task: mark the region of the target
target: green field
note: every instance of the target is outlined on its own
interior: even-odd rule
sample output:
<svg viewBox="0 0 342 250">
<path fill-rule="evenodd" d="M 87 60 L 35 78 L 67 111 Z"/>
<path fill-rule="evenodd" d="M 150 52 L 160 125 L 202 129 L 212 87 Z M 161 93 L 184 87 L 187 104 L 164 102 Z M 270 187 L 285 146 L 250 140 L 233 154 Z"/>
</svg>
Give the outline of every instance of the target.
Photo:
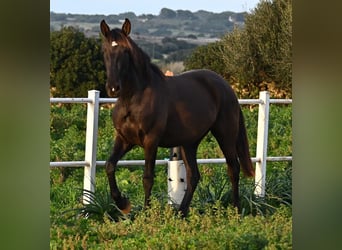
<svg viewBox="0 0 342 250">
<path fill-rule="evenodd" d="M 98 206 L 83 206 L 81 202 L 83 179 L 83 168 L 50 169 L 50 249 L 227 249 L 292 249 L 292 162 L 269 162 L 267 168 L 266 198 L 262 199 L 253 196 L 254 179 L 241 178 L 240 188 L 242 208 L 242 214 L 238 214 L 230 205 L 230 183 L 226 176 L 226 166 L 222 164 L 210 165 L 211 164 L 200 165 L 201 180 L 193 198 L 189 216 L 182 220 L 173 209 L 167 205 L 167 170 L 165 166 L 156 166 L 155 184 L 152 191 L 153 201 L 150 209 L 143 209 L 144 194 L 142 184 L 143 166 L 119 167 L 117 177 L 119 187 L 132 203 L 132 212 L 127 216 L 122 216 L 109 199 L 106 175 L 103 167 L 98 167 L 96 175 L 96 191 L 92 198 L 96 199 Z M 51 136 L 50 147 L 50 161 L 61 161 L 84 160 L 86 106 L 81 104 L 51 106 L 50 132 Z M 270 114 L 268 156 L 285 156 L 292 155 L 292 107 L 284 105 L 271 105 Z M 97 160 L 106 160 L 111 149 L 114 131 L 111 122 L 109 109 L 102 107 L 100 113 Z M 255 157 L 258 108 L 243 107 L 250 145 L 251 155 Z M 214 138 L 209 134 L 200 145 L 197 158 L 210 158 L 223 157 Z M 143 152 L 139 147 L 125 155 L 125 159 L 143 159 Z M 169 149 L 159 149 L 158 160 L 169 157 Z"/>
</svg>

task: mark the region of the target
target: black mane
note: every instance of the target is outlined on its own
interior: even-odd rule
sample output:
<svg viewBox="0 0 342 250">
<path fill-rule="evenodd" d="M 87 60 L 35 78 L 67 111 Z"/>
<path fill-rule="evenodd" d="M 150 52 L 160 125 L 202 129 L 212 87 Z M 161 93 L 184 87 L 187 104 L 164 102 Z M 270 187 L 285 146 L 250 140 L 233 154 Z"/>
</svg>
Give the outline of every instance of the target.
<svg viewBox="0 0 342 250">
<path fill-rule="evenodd" d="M 152 73 L 153 73 L 164 80 L 165 76 L 164 73 L 160 70 L 158 66 L 151 62 L 151 58 L 130 38 L 128 38 L 130 44 L 132 55 L 137 66 L 136 69 L 142 77 L 146 75 L 148 81 L 152 79 Z"/>
</svg>

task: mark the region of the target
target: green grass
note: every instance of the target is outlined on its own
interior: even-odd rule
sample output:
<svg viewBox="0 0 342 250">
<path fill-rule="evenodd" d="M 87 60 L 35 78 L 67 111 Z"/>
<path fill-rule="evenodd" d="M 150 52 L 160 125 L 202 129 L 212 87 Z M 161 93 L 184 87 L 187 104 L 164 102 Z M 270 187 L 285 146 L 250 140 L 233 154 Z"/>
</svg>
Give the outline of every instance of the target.
<svg viewBox="0 0 342 250">
<path fill-rule="evenodd" d="M 164 201 L 153 198 L 151 208 L 144 210 L 139 203 L 138 194 L 128 193 L 133 203 L 133 209 L 132 214 L 126 217 L 121 217 L 113 221 L 105 212 L 102 217 L 87 216 L 75 216 L 71 217 L 66 213 L 51 213 L 50 245 L 51 249 L 161 249 L 282 249 L 292 249 L 292 215 L 290 206 L 280 205 L 274 212 L 267 215 L 240 215 L 233 207 L 224 207 L 220 201 L 200 207 L 195 204 L 191 207 L 189 216 L 184 220 Z M 54 207 L 58 202 L 54 200 L 50 206 Z M 69 206 L 73 207 L 75 203 L 71 201 Z M 104 177 L 100 173 L 99 180 Z M 127 188 L 121 187 L 128 192 Z M 154 189 L 154 193 L 159 192 Z M 102 195 L 106 193 L 101 191 Z"/>
<path fill-rule="evenodd" d="M 292 243 L 292 218 L 291 205 L 292 197 L 287 174 L 274 172 L 268 176 L 268 186 L 266 198 L 260 201 L 253 196 L 253 180 L 242 178 L 241 183 L 241 195 L 243 210 L 243 214 L 238 214 L 236 210 L 229 205 L 230 195 L 230 185 L 225 175 L 220 174 L 224 166 L 201 166 L 202 179 L 191 205 L 190 214 L 186 219 L 182 219 L 167 203 L 166 191 L 167 187 L 165 167 L 157 166 L 155 184 L 152 191 L 152 204 L 150 209 L 143 209 L 142 169 L 130 170 L 122 167 L 117 171 L 118 183 L 119 187 L 132 203 L 132 210 L 129 215 L 123 216 L 109 198 L 106 176 L 102 167 L 97 170 L 97 189 L 95 194 L 88 193 L 95 205 L 82 205 L 81 201 L 82 191 L 82 177 L 83 169 L 74 170 L 63 184 L 54 184 L 51 190 L 51 214 L 50 242 L 51 249 L 79 249 L 83 248 L 96 249 L 175 249 L 183 248 L 196 249 L 200 248 L 219 249 L 291 249 Z M 51 176 L 56 175 L 59 171 L 53 170 Z M 208 175 L 208 168 L 212 170 L 212 175 Z"/>
<path fill-rule="evenodd" d="M 166 166 L 156 166 L 155 184 L 152 190 L 152 205 L 148 210 L 143 209 L 144 197 L 142 182 L 143 168 L 139 166 L 129 168 L 119 167 L 117 171 L 118 186 L 132 203 L 132 212 L 124 217 L 109 198 L 107 178 L 103 167 L 98 167 L 96 175 L 96 193 L 86 193 L 94 205 L 83 205 L 81 201 L 83 190 L 83 168 L 68 168 L 64 183 L 60 180 L 61 171 L 57 169 L 50 169 L 50 249 L 215 249 L 292 249 L 292 162 L 269 162 L 267 166 L 266 196 L 262 199 L 253 196 L 254 179 L 241 178 L 240 190 L 242 213 L 238 214 L 231 206 L 231 186 L 226 174 L 226 164 L 210 164 L 200 165 L 201 180 L 192 200 L 189 217 L 182 219 L 167 203 L 167 175 Z M 70 111 L 63 107 L 55 107 L 51 113 L 51 161 L 60 160 L 82 160 L 84 152 L 83 136 L 85 125 L 84 106 L 73 105 Z M 291 106 L 272 106 L 270 115 L 268 156 L 292 155 Z M 109 117 L 111 111 L 104 109 L 100 112 L 98 152 L 98 160 L 105 160 L 111 149 L 114 131 Z M 257 118 L 257 109 L 252 112 L 246 108 L 244 112 L 252 156 L 255 155 Z M 208 135 L 201 144 L 198 151 L 198 158 L 210 158 L 223 157 L 212 135 Z M 143 149 L 137 148 L 126 155 L 125 159 L 143 159 Z M 166 149 L 159 149 L 157 159 L 167 158 L 170 152 Z"/>
</svg>

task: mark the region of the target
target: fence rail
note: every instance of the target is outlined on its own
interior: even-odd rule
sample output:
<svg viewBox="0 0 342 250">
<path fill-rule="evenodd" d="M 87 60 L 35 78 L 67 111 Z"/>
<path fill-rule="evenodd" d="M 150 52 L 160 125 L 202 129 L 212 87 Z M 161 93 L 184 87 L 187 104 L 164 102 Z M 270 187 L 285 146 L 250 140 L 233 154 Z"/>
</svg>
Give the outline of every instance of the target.
<svg viewBox="0 0 342 250">
<path fill-rule="evenodd" d="M 87 121 L 86 134 L 85 157 L 85 161 L 76 161 L 50 162 L 50 168 L 61 167 L 84 167 L 84 189 L 94 192 L 95 190 L 95 182 L 96 166 L 105 166 L 105 161 L 96 161 L 97 139 L 99 105 L 102 103 L 114 103 L 118 100 L 115 98 L 100 98 L 98 90 L 90 90 L 88 93 L 88 98 L 50 98 L 50 103 L 87 103 Z M 268 91 L 262 91 L 260 94 L 259 99 L 239 99 L 239 103 L 242 105 L 250 105 L 257 104 L 259 105 L 258 116 L 258 123 L 257 142 L 256 157 L 251 158 L 252 162 L 256 163 L 255 188 L 255 195 L 262 197 L 265 195 L 266 175 L 266 161 L 292 161 L 292 156 L 267 156 L 268 135 L 269 113 L 269 108 L 270 104 L 292 104 L 292 99 L 270 99 Z M 217 164 L 226 163 L 225 158 L 214 158 L 210 159 L 197 159 L 198 164 Z M 117 163 L 123 166 L 144 165 L 145 161 L 143 160 L 122 160 Z M 156 165 L 168 165 L 169 160 L 165 159 L 163 160 L 156 160 Z M 83 196 L 83 202 L 87 204 L 87 200 Z"/>
<path fill-rule="evenodd" d="M 84 161 L 64 161 L 62 162 L 50 162 L 50 168 L 65 167 L 80 167 L 87 166 L 91 165 L 88 162 Z M 120 166 L 137 166 L 141 165 L 142 167 L 145 163 L 145 160 L 122 160 L 118 162 L 119 167 Z M 209 159 L 197 159 L 197 163 L 200 164 L 213 164 L 226 163 L 224 158 L 211 158 Z M 279 161 L 292 161 L 292 156 L 280 156 L 278 157 L 268 157 L 267 156 L 266 161 L 272 162 Z M 163 159 L 165 160 L 156 160 L 156 165 L 167 165 L 167 164 L 169 160 L 167 159 Z M 105 161 L 96 161 L 96 166 L 105 166 Z M 261 160 L 255 157 L 252 157 L 251 159 L 253 163 L 259 162 Z"/>
</svg>

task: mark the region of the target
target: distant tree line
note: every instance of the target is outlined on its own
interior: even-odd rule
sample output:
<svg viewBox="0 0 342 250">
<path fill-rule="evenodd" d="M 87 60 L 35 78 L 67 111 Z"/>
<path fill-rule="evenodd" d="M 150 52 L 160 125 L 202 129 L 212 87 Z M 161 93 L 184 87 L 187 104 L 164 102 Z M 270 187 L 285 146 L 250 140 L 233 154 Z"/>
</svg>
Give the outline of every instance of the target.
<svg viewBox="0 0 342 250">
<path fill-rule="evenodd" d="M 161 44 L 140 40 L 136 40 L 137 44 L 154 60 L 160 61 L 160 63 L 168 63 L 178 61 L 184 61 L 192 52 L 197 46 L 197 45 L 180 40 L 175 37 L 169 37 L 167 36 L 162 39 Z"/>
<path fill-rule="evenodd" d="M 231 31 L 236 23 L 243 23 L 244 19 L 244 13 L 238 13 L 227 11 L 220 13 L 216 13 L 205 11 L 201 11 L 193 12 L 185 10 L 177 10 L 175 11 L 167 8 L 163 8 L 158 15 L 145 14 L 137 16 L 134 12 L 128 12 L 115 15 L 86 15 L 76 14 L 50 13 L 50 29 L 53 31 L 58 30 L 64 26 L 75 26 L 84 27 L 81 29 L 91 30 L 93 35 L 99 33 L 99 27 L 98 25 L 102 19 L 105 19 L 109 24 L 119 26 L 124 18 L 129 18 L 134 28 L 134 32 L 136 32 L 147 35 L 160 36 L 173 36 L 183 32 L 187 35 L 190 33 L 197 35 L 204 34 L 209 37 L 220 37 L 227 32 Z"/>
</svg>

